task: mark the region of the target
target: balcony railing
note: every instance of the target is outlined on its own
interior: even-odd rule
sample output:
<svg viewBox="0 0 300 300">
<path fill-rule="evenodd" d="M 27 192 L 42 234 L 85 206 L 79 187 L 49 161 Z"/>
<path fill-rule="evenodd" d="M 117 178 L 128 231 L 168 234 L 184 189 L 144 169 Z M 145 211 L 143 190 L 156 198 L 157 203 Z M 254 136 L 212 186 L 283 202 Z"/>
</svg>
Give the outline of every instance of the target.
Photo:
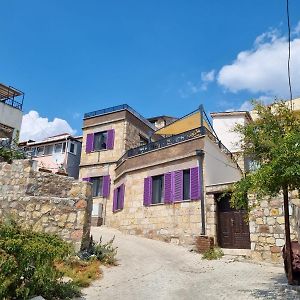
<svg viewBox="0 0 300 300">
<path fill-rule="evenodd" d="M 1 100 L 1 102 L 13 107 L 19 110 L 22 110 L 23 104 L 22 102 L 19 102 L 13 99 L 9 98 L 10 99 Z"/>
<path fill-rule="evenodd" d="M 117 167 L 128 158 L 143 154 L 154 150 L 158 150 L 169 146 L 178 144 L 179 143 L 206 135 L 215 143 L 217 144 L 221 151 L 232 158 L 234 157 L 231 152 L 222 144 L 220 140 L 219 140 L 205 127 L 200 127 L 184 132 L 180 134 L 158 140 L 159 141 L 149 143 L 145 145 L 130 149 L 117 161 Z"/>
</svg>

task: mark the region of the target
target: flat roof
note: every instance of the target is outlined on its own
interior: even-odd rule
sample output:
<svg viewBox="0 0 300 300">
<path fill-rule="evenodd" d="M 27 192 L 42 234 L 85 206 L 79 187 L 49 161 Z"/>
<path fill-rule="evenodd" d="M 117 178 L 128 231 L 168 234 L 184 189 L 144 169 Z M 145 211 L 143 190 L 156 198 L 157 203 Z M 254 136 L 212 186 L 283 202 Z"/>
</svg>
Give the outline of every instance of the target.
<svg viewBox="0 0 300 300">
<path fill-rule="evenodd" d="M 235 116 L 244 115 L 250 120 L 252 119 L 250 113 L 247 111 L 227 111 L 223 112 L 214 112 L 210 113 L 211 117 L 213 118 L 217 116 Z"/>
<path fill-rule="evenodd" d="M 0 84 L 0 100 L 8 99 L 11 98 L 23 95 L 24 93 L 18 90 L 17 89 L 10 86 L 5 85 L 1 83 Z"/>
<path fill-rule="evenodd" d="M 131 113 L 140 120 L 144 123 L 149 127 L 154 130 L 155 130 L 155 128 L 153 124 L 151 123 L 144 117 L 133 109 L 133 108 L 126 104 L 122 104 L 122 105 L 115 106 L 87 113 L 84 114 L 84 119 L 87 119 L 100 116 L 103 115 L 109 114 L 120 111 L 125 110 L 129 111 Z"/>
</svg>

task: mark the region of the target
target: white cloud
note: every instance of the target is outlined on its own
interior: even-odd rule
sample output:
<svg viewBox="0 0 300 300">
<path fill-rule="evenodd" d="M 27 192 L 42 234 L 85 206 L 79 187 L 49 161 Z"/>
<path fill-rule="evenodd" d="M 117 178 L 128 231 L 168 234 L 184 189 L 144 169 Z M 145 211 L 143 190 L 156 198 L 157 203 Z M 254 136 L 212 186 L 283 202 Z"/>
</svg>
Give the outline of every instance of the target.
<svg viewBox="0 0 300 300">
<path fill-rule="evenodd" d="M 215 70 L 212 70 L 208 72 L 202 72 L 201 74 L 201 78 L 202 84 L 201 82 L 200 89 L 203 90 L 207 90 L 207 87 L 209 83 L 214 81 L 215 79 Z"/>
<path fill-rule="evenodd" d="M 222 67 L 218 74 L 217 79 L 218 83 L 230 91 L 235 92 L 246 90 L 255 93 L 261 93 L 273 96 L 277 96 L 278 98 L 287 97 L 289 93 L 287 71 L 288 45 L 286 38 L 282 37 L 277 30 L 271 30 L 268 32 L 264 33 L 256 38 L 252 49 L 240 52 L 233 63 Z M 300 40 L 299 36 L 300 32 L 300 22 L 293 31 L 294 37 L 291 42 L 291 77 L 293 92 L 294 96 L 300 95 Z"/>
<path fill-rule="evenodd" d="M 212 70 L 208 72 L 201 72 L 201 78 L 200 82 L 194 83 L 196 82 L 188 81 L 187 81 L 185 85 L 181 90 L 180 88 L 179 93 L 182 98 L 186 98 L 192 95 L 199 93 L 199 92 L 207 90 L 207 87 L 209 83 L 214 81 L 215 79 L 215 70 Z"/>
<path fill-rule="evenodd" d="M 20 134 L 20 141 L 25 141 L 30 139 L 33 140 L 38 141 L 54 135 L 65 133 L 75 134 L 76 130 L 72 129 L 70 125 L 69 125 L 67 121 L 59 118 L 54 118 L 53 121 L 49 121 L 48 118 L 44 118 L 40 116 L 38 112 L 32 110 L 28 113 L 23 116 L 22 124 Z"/>
</svg>

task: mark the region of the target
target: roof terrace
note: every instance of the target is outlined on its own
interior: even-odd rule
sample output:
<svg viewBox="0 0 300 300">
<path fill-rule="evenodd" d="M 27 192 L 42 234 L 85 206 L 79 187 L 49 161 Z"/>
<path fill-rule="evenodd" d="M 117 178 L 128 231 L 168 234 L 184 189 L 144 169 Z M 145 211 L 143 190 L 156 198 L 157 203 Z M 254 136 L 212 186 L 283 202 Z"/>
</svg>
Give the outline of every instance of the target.
<svg viewBox="0 0 300 300">
<path fill-rule="evenodd" d="M 10 86 L 7 86 L 1 83 L 0 84 L 0 102 L 4 103 L 17 109 L 22 111 L 23 106 L 24 94 L 23 92 L 17 89 Z"/>
</svg>

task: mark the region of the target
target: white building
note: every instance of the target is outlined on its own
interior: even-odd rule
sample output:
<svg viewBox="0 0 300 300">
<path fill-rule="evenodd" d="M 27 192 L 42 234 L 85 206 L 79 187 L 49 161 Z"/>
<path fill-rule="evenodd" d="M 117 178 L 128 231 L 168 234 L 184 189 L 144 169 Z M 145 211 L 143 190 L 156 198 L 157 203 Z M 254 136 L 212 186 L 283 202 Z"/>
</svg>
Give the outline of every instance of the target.
<svg viewBox="0 0 300 300">
<path fill-rule="evenodd" d="M 23 105 L 24 93 L 14 88 L 0 83 L 0 142 L 3 141 L 7 142 L 10 144 L 13 140 L 17 138 L 20 130 L 23 115 L 22 110 Z"/>
</svg>

